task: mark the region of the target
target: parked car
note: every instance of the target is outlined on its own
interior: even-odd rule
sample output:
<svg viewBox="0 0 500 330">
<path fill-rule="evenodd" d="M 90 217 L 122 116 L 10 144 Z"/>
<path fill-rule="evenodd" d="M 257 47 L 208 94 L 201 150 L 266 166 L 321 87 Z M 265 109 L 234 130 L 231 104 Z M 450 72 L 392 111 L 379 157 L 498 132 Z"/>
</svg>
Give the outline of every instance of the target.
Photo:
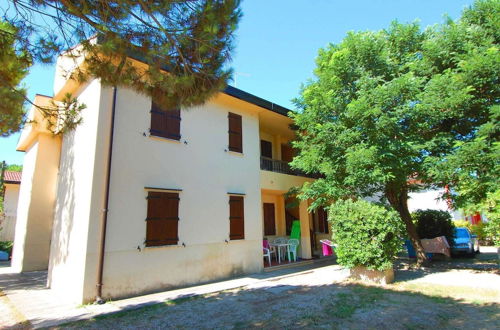
<svg viewBox="0 0 500 330">
<path fill-rule="evenodd" d="M 463 227 L 459 227 L 455 229 L 454 238 L 454 243 L 451 248 L 452 253 L 465 253 L 469 255 L 474 255 L 475 253 L 479 253 L 479 242 L 476 235 L 471 233 L 468 228 Z"/>
</svg>

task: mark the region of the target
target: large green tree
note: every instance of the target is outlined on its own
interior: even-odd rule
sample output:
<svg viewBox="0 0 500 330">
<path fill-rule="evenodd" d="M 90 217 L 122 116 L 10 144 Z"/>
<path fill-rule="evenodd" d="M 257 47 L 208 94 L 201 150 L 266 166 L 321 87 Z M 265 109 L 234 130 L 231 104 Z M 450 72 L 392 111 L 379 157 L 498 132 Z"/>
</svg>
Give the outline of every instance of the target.
<svg viewBox="0 0 500 330">
<path fill-rule="evenodd" d="M 218 91 L 224 88 L 232 72 L 228 64 L 233 46 L 234 33 L 241 15 L 238 0 L 98 0 L 82 1 L 60 0 L 8 0 L 0 6 L 0 17 L 16 30 L 0 28 L 0 34 L 7 38 L 15 38 L 14 49 L 18 56 L 25 56 L 34 62 L 50 63 L 62 52 L 80 44 L 81 48 L 72 49 L 87 57 L 86 69 L 72 72 L 74 78 L 83 81 L 96 76 L 106 85 L 130 87 L 141 93 L 152 96 L 166 108 L 201 104 Z M 2 86 L 8 86 L 13 94 L 23 94 L 20 88 L 0 75 Z M 147 63 L 148 67 L 144 70 L 126 60 L 131 57 Z M 14 120 L 10 130 L 18 128 Z"/>
<path fill-rule="evenodd" d="M 15 49 L 15 43 L 17 31 L 14 27 L 7 23 L 0 20 L 0 31 L 6 31 L 9 33 L 0 33 L 0 101 L 0 136 L 6 136 L 16 131 L 22 124 L 24 117 L 23 105 L 25 101 L 25 95 L 26 91 L 20 85 L 22 80 L 26 75 L 31 64 L 31 59 L 27 54 L 22 52 L 18 53 Z"/>
<path fill-rule="evenodd" d="M 415 247 L 420 265 L 427 260 L 408 209 L 408 193 L 446 182 L 435 177 L 437 165 L 443 166 L 444 160 L 460 148 L 460 144 L 475 140 L 480 127 L 492 119 L 491 107 L 498 102 L 499 55 L 498 50 L 498 0 L 477 1 L 472 7 L 465 10 L 462 18 L 455 22 L 451 20 L 423 31 L 418 24 L 401 24 L 394 22 L 388 29 L 374 32 L 353 32 L 348 34 L 340 44 L 332 44 L 319 51 L 315 73 L 316 78 L 305 85 L 296 103 L 300 111 L 292 115 L 297 129 L 298 138 L 294 145 L 300 152 L 291 165 L 306 172 L 320 172 L 324 177 L 302 187 L 300 197 L 314 199 L 313 207 L 336 199 L 378 197 L 388 202 L 399 214 L 405 225 L 409 237 Z"/>
</svg>

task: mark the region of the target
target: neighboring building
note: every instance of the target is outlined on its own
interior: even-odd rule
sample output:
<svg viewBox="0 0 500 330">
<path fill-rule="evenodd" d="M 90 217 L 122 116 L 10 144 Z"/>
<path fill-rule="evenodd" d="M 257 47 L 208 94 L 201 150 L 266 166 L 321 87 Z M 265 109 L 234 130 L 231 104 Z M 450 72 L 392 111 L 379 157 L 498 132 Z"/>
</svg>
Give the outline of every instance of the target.
<svg viewBox="0 0 500 330">
<path fill-rule="evenodd" d="M 13 267 L 19 271 L 48 269 L 48 286 L 81 303 L 95 300 L 99 273 L 102 224 L 106 212 L 107 220 L 103 274 L 103 298 L 116 298 L 220 279 L 234 275 L 258 272 L 263 269 L 262 243 L 263 237 L 285 236 L 292 220 L 301 220 L 301 242 L 299 256 L 308 260 L 319 248 L 319 239 L 327 236 L 328 229 L 323 211 L 313 215 L 308 213 L 308 202 L 287 201 L 294 206 L 286 209 L 284 195 L 290 188 L 314 180 L 290 169 L 287 163 L 293 157 L 289 143 L 295 136 L 290 129 L 291 119 L 286 115 L 289 110 L 230 86 L 202 106 L 176 111 L 160 112 L 152 100 L 129 89 L 104 87 L 97 78 L 81 85 L 65 77 L 64 72 L 75 63 L 61 56 L 58 61 L 53 98 L 37 95 L 34 104 L 47 104 L 53 100 L 59 102 L 66 93 L 71 93 L 88 107 L 82 112 L 83 122 L 73 131 L 66 133 L 62 138 L 50 135 L 39 112 L 34 107 L 28 115 L 32 121 L 23 131 L 17 149 L 26 152 L 21 187 L 13 262 Z M 110 150 L 112 154 L 109 182 L 109 194 L 106 196 L 108 160 Z M 112 126 L 114 130 L 111 147 L 110 134 Z"/>
<path fill-rule="evenodd" d="M 447 211 L 452 217 L 452 219 L 457 220 L 463 219 L 463 215 L 458 210 L 454 210 L 450 208 L 449 204 L 446 200 L 442 199 L 442 195 L 445 193 L 445 188 L 437 189 L 430 189 L 418 192 L 410 193 L 409 195 L 408 206 L 410 213 L 420 209 L 423 210 L 429 209 Z"/>
<path fill-rule="evenodd" d="M 13 241 L 15 235 L 16 217 L 18 202 L 19 194 L 19 190 L 21 182 L 21 172 L 11 171 L 4 171 L 4 186 L 3 207 L 4 213 L 2 218 L 0 218 L 0 241 Z"/>
</svg>

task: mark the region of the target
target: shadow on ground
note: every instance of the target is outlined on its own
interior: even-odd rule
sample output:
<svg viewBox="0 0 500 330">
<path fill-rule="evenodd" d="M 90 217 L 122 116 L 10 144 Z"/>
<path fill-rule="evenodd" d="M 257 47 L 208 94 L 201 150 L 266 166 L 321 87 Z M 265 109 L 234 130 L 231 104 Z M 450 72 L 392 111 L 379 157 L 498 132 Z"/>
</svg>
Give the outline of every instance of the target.
<svg viewBox="0 0 500 330">
<path fill-rule="evenodd" d="M 203 296 L 185 297 L 155 305 L 133 310 L 126 310 L 111 314 L 100 316 L 90 320 L 64 325 L 63 328 L 87 328 L 92 329 L 111 328 L 115 329 L 132 328 L 200 328 L 205 329 L 220 328 L 224 329 L 255 328 L 318 328 L 367 329 L 373 328 L 408 329 L 441 328 L 458 329 L 500 329 L 500 305 L 496 303 L 480 303 L 399 290 L 389 287 L 364 286 L 356 283 L 334 283 L 327 285 L 290 285 L 285 283 L 280 285 L 271 285 L 247 289 L 237 289 Z"/>
</svg>

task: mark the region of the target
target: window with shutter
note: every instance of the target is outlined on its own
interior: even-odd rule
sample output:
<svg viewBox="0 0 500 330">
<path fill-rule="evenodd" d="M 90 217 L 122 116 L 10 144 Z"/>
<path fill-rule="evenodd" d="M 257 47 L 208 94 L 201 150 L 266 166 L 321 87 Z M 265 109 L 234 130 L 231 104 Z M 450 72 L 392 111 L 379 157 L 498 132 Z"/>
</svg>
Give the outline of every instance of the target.
<svg viewBox="0 0 500 330">
<path fill-rule="evenodd" d="M 317 212 L 318 224 L 318 232 L 321 233 L 326 233 L 326 235 L 329 231 L 328 227 L 328 215 L 324 208 L 318 208 L 316 214 Z"/>
<path fill-rule="evenodd" d="M 270 141 L 262 140 L 260 141 L 261 145 L 261 156 L 264 157 L 272 159 L 272 144 Z"/>
<path fill-rule="evenodd" d="M 264 203 L 263 205 L 264 227 L 264 235 L 276 235 L 275 216 L 275 208 L 274 203 Z"/>
<path fill-rule="evenodd" d="M 151 113 L 151 119 L 150 134 L 154 136 L 162 137 L 175 140 L 180 140 L 181 136 L 180 134 L 180 130 L 181 114 L 180 109 L 172 109 L 166 110 L 159 107 L 156 103 L 152 102 Z"/>
<path fill-rule="evenodd" d="M 230 234 L 230 239 L 233 240 L 244 239 L 244 200 L 242 196 L 238 196 L 230 195 L 229 198 L 229 206 L 230 214 L 229 218 Z"/>
<path fill-rule="evenodd" d="M 149 191 L 147 198 L 148 202 L 146 224 L 146 238 L 145 245 L 148 246 L 177 245 L 178 241 L 178 225 L 179 219 L 178 215 L 179 207 L 179 194 L 174 192 L 163 192 Z"/>
<path fill-rule="evenodd" d="M 229 128 L 228 132 L 229 140 L 229 149 L 230 151 L 242 153 L 243 152 L 242 145 L 242 116 L 232 113 L 228 113 L 228 124 Z"/>
</svg>

